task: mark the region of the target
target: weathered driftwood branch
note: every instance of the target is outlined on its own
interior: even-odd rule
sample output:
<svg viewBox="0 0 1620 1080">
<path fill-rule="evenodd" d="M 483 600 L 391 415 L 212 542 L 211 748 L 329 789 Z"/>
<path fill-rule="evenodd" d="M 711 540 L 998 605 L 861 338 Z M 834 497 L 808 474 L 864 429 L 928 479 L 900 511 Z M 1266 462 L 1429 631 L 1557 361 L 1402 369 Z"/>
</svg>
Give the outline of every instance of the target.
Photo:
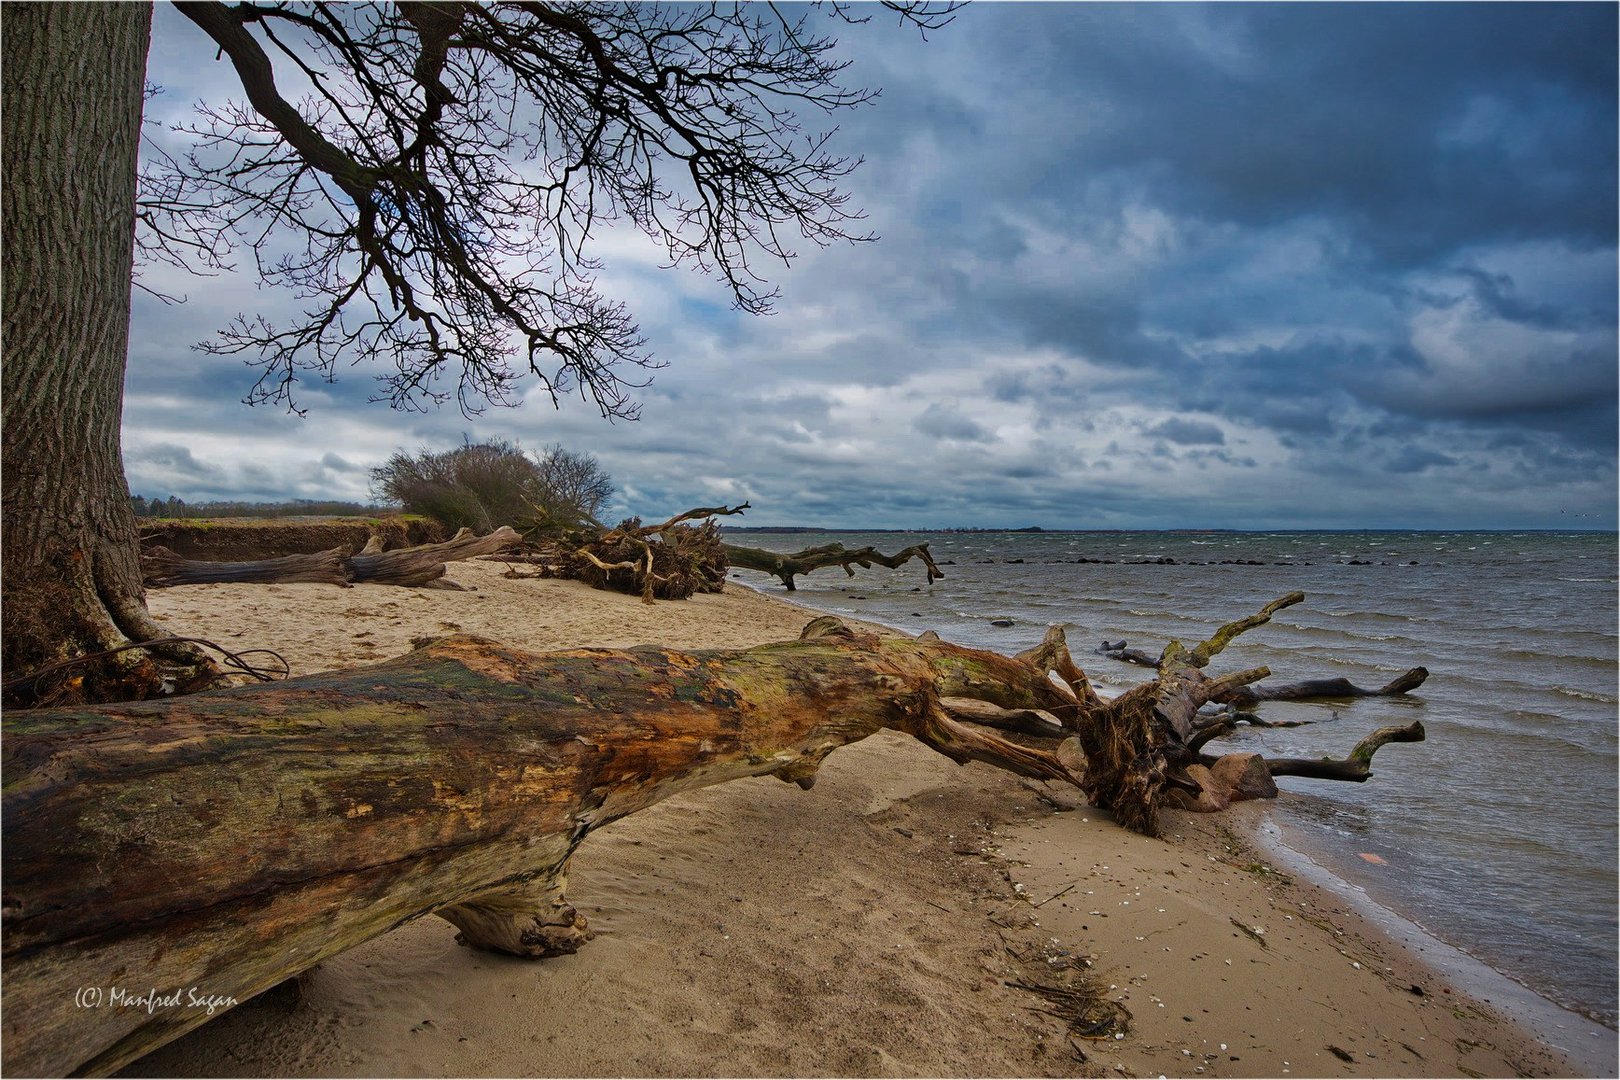
<svg viewBox="0 0 1620 1080">
<path fill-rule="evenodd" d="M 1380 688 L 1361 688 L 1343 677 L 1311 679 L 1268 687 L 1239 687 L 1228 693 L 1211 697 L 1211 701 L 1240 708 L 1247 708 L 1264 701 L 1326 701 L 1381 696 L 1396 696 L 1408 693 L 1422 685 L 1430 674 L 1426 668 L 1416 666 Z M 1119 661 L 1158 670 L 1162 657 L 1153 656 L 1139 649 L 1128 648 L 1124 640 L 1112 643 L 1104 640 L 1094 653 Z"/>
<path fill-rule="evenodd" d="M 990 727 L 1019 732 L 1040 737 L 1061 738 L 1066 734 L 1060 721 L 1049 712 L 1026 709 L 1006 709 L 996 705 L 970 698 L 947 697 L 941 699 L 941 704 L 947 713 L 955 719 Z"/>
<path fill-rule="evenodd" d="M 527 956 L 573 950 L 587 931 L 562 894 L 569 856 L 589 831 L 679 791 L 749 775 L 774 774 L 808 787 L 828 752 L 885 727 L 910 733 L 956 760 L 985 760 L 1042 780 L 1074 780 L 1056 754 L 1020 746 L 947 717 L 940 697 L 975 697 L 1013 708 L 1061 706 L 1065 698 L 1028 664 L 941 643 L 857 636 L 833 620 L 816 620 L 801 640 L 737 652 L 680 653 L 651 647 L 526 655 L 474 637 L 449 638 L 383 664 L 273 684 L 86 711 L 43 710 L 4 717 L 4 1071 L 14 1075 L 104 1074 L 208 1019 L 195 998 L 246 1000 L 305 968 L 421 914 L 439 914 L 459 927 L 468 943 Z M 82 987 L 183 990 L 173 1006 L 80 1008 Z"/>
<path fill-rule="evenodd" d="M 1239 708 L 1247 708 L 1262 701 L 1326 701 L 1372 697 L 1405 695 L 1421 686 L 1428 679 L 1429 671 L 1423 667 L 1415 667 L 1381 687 L 1373 689 L 1358 687 L 1345 678 L 1320 678 L 1268 687 L 1243 687 L 1229 694 L 1212 700 Z"/>
<path fill-rule="evenodd" d="M 1359 742 L 1345 759 L 1317 759 L 1267 758 L 1266 765 L 1272 776 L 1295 776 L 1339 781 L 1364 782 L 1371 776 L 1371 761 L 1377 750 L 1390 742 L 1422 742 L 1427 738 L 1420 720 L 1405 726 L 1389 726 L 1378 729 Z"/>
<path fill-rule="evenodd" d="M 642 536 L 661 533 L 679 524 L 694 520 L 711 518 L 717 516 L 725 516 L 740 515 L 752 506 L 747 501 L 737 506 L 701 507 L 688 510 L 654 526 L 643 526 L 641 530 Z"/>
<path fill-rule="evenodd" d="M 448 562 L 489 554 L 520 541 L 517 533 L 507 526 L 480 538 L 469 529 L 462 529 L 451 541 L 383 551 L 380 537 L 373 537 L 358 554 L 346 557 L 343 548 L 260 561 L 218 562 L 183 559 L 167 548 L 155 547 L 142 553 L 143 582 L 150 587 L 232 582 L 261 583 L 317 582 L 346 586 L 352 582 L 418 587 L 459 589 L 454 583 L 442 581 Z"/>
<path fill-rule="evenodd" d="M 503 526 L 482 537 L 476 536 L 471 529 L 462 528 L 450 541 L 404 548 L 386 552 L 362 552 L 348 558 L 347 564 L 354 582 L 392 585 L 460 588 L 450 583 L 437 584 L 446 572 L 446 563 L 491 554 L 521 541 L 519 534 L 509 526 Z"/>
<path fill-rule="evenodd" d="M 927 543 L 910 546 L 891 555 L 884 555 L 872 546 L 852 550 L 835 541 L 830 544 L 787 554 L 729 544 L 723 545 L 728 563 L 732 568 L 753 570 L 774 575 L 780 579 L 788 591 L 796 591 L 795 577 L 828 566 L 840 566 L 853 578 L 855 565 L 869 570 L 873 564 L 895 569 L 916 557 L 924 563 L 929 585 L 945 576 L 932 558 Z"/>
<path fill-rule="evenodd" d="M 1088 678 L 1073 660 L 1067 647 L 1065 636 L 1060 626 L 1052 625 L 1048 629 L 1041 643 L 1035 647 L 1017 654 L 1018 659 L 1048 673 L 1073 694 L 1078 705 L 1084 710 L 1093 711 L 1104 709 L 1107 704 L 1093 689 Z"/>
<path fill-rule="evenodd" d="M 1094 650 L 1094 654 L 1157 670 L 1159 658 L 1137 649 L 1128 648 L 1125 639 L 1113 644 L 1105 640 Z"/>
</svg>

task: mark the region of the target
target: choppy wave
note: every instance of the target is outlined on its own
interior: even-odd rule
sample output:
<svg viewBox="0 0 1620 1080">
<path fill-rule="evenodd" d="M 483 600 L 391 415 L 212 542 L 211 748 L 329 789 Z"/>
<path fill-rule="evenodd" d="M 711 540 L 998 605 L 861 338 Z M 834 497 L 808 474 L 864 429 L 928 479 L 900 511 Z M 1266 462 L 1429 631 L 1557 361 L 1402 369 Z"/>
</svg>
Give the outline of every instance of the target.
<svg viewBox="0 0 1620 1080">
<path fill-rule="evenodd" d="M 1559 685 L 1555 685 L 1548 688 L 1552 692 L 1574 698 L 1611 704 L 1615 704 L 1617 700 L 1615 696 L 1608 694 L 1587 691 Z"/>
</svg>

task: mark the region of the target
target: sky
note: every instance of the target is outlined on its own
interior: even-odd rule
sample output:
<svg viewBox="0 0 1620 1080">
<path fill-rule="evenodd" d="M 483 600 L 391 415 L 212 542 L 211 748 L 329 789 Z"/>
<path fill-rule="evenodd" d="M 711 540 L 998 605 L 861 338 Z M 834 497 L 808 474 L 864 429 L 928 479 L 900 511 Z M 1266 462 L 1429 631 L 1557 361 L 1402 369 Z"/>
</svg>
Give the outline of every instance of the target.
<svg viewBox="0 0 1620 1080">
<path fill-rule="evenodd" d="M 601 237 L 604 290 L 628 303 L 660 362 L 638 420 L 609 422 L 577 398 L 557 410 L 539 393 L 516 409 L 400 413 L 374 402 L 374 372 L 352 366 L 301 393 L 307 416 L 244 403 L 254 369 L 191 349 L 240 312 L 286 313 L 297 303 L 245 274 L 191 279 L 154 267 L 145 280 L 188 301 L 168 306 L 136 291 L 124 412 L 125 467 L 134 494 L 197 500 L 369 499 L 369 471 L 392 454 L 496 438 L 593 454 L 620 487 L 610 512 L 656 520 L 690 507 L 751 502 L 740 524 L 872 528 L 1616 528 L 1617 516 L 1616 6 L 1605 4 L 981 4 L 926 38 L 885 18 L 837 30 L 851 83 L 882 88 L 877 102 L 839 117 L 834 148 L 866 160 L 846 185 L 878 242 L 802 251 L 790 266 L 759 264 L 782 293 L 772 316 L 736 313 L 722 284 L 691 271 L 661 269 L 659 251 L 620 229 Z M 158 123 L 182 121 L 191 102 L 242 94 L 202 33 L 160 3 L 147 76 L 166 89 L 147 109 Z"/>
</svg>

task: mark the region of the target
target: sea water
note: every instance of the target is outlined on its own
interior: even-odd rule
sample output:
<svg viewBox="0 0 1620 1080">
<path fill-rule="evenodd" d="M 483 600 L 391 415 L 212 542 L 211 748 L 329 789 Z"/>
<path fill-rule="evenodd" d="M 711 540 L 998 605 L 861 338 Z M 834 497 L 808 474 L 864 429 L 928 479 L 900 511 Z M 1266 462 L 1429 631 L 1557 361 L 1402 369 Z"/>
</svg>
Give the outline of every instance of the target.
<svg viewBox="0 0 1620 1080">
<path fill-rule="evenodd" d="M 1339 675 L 1371 689 L 1420 664 L 1432 674 L 1412 695 L 1315 704 L 1266 702 L 1258 710 L 1265 719 L 1313 721 L 1294 728 L 1240 729 L 1210 750 L 1257 750 L 1273 756 L 1342 756 L 1375 727 L 1422 720 L 1428 741 L 1383 747 L 1367 784 L 1283 778 L 1279 786 L 1308 796 L 1279 804 L 1280 823 L 1318 862 L 1395 912 L 1567 1008 L 1615 1026 L 1617 970 L 1617 551 L 1615 534 L 1516 532 L 779 533 L 727 530 L 728 542 L 786 552 L 831 542 L 889 552 L 925 541 L 946 576 L 929 586 L 921 563 L 858 570 L 854 579 L 835 566 L 798 578 L 794 599 L 811 607 L 1011 654 L 1038 643 L 1048 624 L 1062 624 L 1077 662 L 1106 694 L 1145 680 L 1149 671 L 1091 654 L 1103 638 L 1156 654 L 1171 637 L 1190 644 L 1290 591 L 1303 590 L 1307 599 L 1237 639 L 1208 669 L 1214 673 L 1266 665 L 1275 683 Z M 758 572 L 732 571 L 751 586 L 779 594 L 782 585 Z"/>
</svg>

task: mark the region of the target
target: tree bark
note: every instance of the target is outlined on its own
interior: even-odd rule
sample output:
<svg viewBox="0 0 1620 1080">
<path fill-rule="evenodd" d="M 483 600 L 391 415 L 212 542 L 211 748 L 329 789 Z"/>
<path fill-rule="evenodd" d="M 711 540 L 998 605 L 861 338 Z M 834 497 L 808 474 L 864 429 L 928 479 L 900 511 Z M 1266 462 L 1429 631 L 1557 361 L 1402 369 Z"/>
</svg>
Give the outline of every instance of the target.
<svg viewBox="0 0 1620 1080">
<path fill-rule="evenodd" d="M 941 697 L 987 699 L 1006 708 L 1062 707 L 1066 696 L 1031 664 L 943 643 L 855 634 L 833 619 L 817 619 L 799 640 L 742 651 L 683 653 L 651 647 L 529 655 L 469 636 L 446 637 L 396 661 L 272 684 L 89 710 L 49 709 L 7 716 L 4 741 L 4 1071 L 14 1075 L 105 1074 L 210 1018 L 192 998 L 243 1001 L 326 958 L 425 913 L 456 924 L 465 943 L 529 957 L 574 951 L 589 933 L 562 893 L 569 857 L 588 832 L 677 792 L 745 776 L 772 774 L 808 788 L 829 752 L 884 728 L 907 732 L 956 760 L 979 759 L 1042 780 L 1076 781 L 1056 753 L 1020 746 L 950 718 Z M 116 1008 L 108 998 L 113 988 L 181 995 L 173 1006 Z"/>
<path fill-rule="evenodd" d="M 131 293 L 137 157 L 151 5 L 19 3 L 4 11 L 5 62 L 0 71 L 7 114 L 0 137 L 4 163 L 3 228 L 6 271 L 0 282 L 0 337 L 5 357 L 0 382 L 4 413 L 0 428 L 4 529 L 0 534 L 5 622 L 2 662 L 8 677 L 7 705 L 145 697 L 161 692 L 165 680 L 208 679 L 214 669 L 201 655 L 187 649 L 168 672 L 143 651 L 132 650 L 75 668 L 64 678 L 20 679 L 30 671 L 65 658 L 165 636 L 146 611 L 138 559 L 138 542 L 121 458 L 120 429 Z"/>
<path fill-rule="evenodd" d="M 724 546 L 728 564 L 734 568 L 754 570 L 778 576 L 788 591 L 796 591 L 795 577 L 828 566 L 842 566 L 849 577 L 854 577 L 854 565 L 869 569 L 874 564 L 896 569 L 914 557 L 925 563 L 928 584 L 945 576 L 933 560 L 926 543 L 908 547 L 889 557 L 871 546 L 853 550 L 845 549 L 841 543 L 834 543 L 789 554 L 728 544 Z"/>
</svg>

